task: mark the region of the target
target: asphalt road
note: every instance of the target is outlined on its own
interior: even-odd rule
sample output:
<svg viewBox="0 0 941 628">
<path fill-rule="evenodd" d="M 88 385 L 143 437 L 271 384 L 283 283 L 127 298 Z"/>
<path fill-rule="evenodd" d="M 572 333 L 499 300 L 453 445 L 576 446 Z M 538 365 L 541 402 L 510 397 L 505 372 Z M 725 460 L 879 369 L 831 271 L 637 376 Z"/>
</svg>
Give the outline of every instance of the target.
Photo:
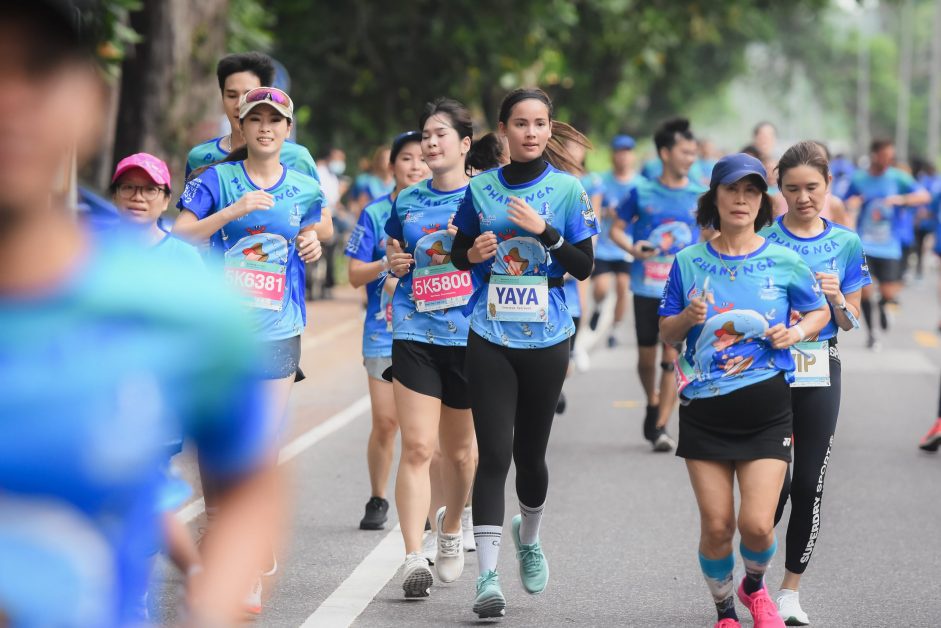
<svg viewBox="0 0 941 628">
<path fill-rule="evenodd" d="M 472 612 L 476 559 L 468 553 L 464 575 L 455 584 L 435 584 L 429 599 L 404 601 L 396 566 L 404 559 L 393 513 L 386 531 L 364 533 L 356 528 L 369 492 L 364 456 L 370 420 L 360 397 L 367 391 L 357 347 L 357 331 L 348 326 L 349 308 L 335 317 L 343 328 L 312 331 L 316 350 L 305 353 L 305 369 L 315 375 L 295 388 L 299 415 L 292 437 L 314 428 L 315 434 L 288 465 L 296 493 L 290 544 L 276 579 L 268 583 L 260 626 L 431 626 L 494 623 L 517 626 L 712 626 L 715 612 L 697 564 L 698 518 L 683 462 L 673 455 L 654 454 L 641 436 L 643 397 L 633 369 L 636 357 L 630 320 L 617 332 L 622 344 L 614 350 L 599 346 L 591 352 L 591 368 L 567 381 L 568 411 L 556 420 L 550 448 L 550 492 L 542 529 L 543 544 L 551 566 L 551 581 L 544 595 L 528 596 L 519 584 L 511 540 L 505 534 L 499 568 L 508 605 L 505 619 L 480 623 Z M 941 456 L 922 453 L 915 446 L 936 413 L 941 337 L 935 332 L 940 312 L 933 281 L 905 289 L 896 322 L 878 354 L 865 350 L 861 331 L 843 336 L 840 343 L 844 374 L 843 407 L 829 468 L 819 543 L 802 585 L 802 602 L 814 626 L 941 626 L 941 533 Z M 162 561 L 157 574 L 165 581 L 159 611 L 165 622 L 172 622 L 179 577 Z M 767 579 L 774 592 L 783 572 L 783 553 L 779 553 Z M 516 510 L 512 476 L 507 483 L 507 524 Z M 344 383 L 321 386 L 328 371 Z M 784 525 L 777 530 L 783 550 Z"/>
</svg>

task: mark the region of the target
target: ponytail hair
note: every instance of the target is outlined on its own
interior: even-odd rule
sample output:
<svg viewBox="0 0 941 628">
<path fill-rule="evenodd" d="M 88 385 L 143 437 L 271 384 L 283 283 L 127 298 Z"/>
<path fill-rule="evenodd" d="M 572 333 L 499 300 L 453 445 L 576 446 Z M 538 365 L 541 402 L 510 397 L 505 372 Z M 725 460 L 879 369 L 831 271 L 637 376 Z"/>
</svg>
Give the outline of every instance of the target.
<svg viewBox="0 0 941 628">
<path fill-rule="evenodd" d="M 509 161 L 502 141 L 493 133 L 488 133 L 473 142 L 469 151 L 465 157 L 465 172 L 471 177 L 473 171 L 482 172 L 500 167 Z"/>
<path fill-rule="evenodd" d="M 499 111 L 498 120 L 507 126 L 513 108 L 519 103 L 525 100 L 537 100 L 543 103 L 547 108 L 551 125 L 552 135 L 547 144 L 543 157 L 548 162 L 557 169 L 574 174 L 578 174 L 583 172 L 582 164 L 576 162 L 566 146 L 566 142 L 572 142 L 580 145 L 590 150 L 592 146 L 587 137 L 570 125 L 553 119 L 554 110 L 552 101 L 546 92 L 539 88 L 519 88 L 508 93 L 502 102 Z"/>
<path fill-rule="evenodd" d="M 248 158 L 248 150 L 247 145 L 244 145 L 231 152 L 222 159 L 206 165 L 198 167 L 192 171 L 186 181 L 194 180 L 209 168 L 224 163 L 244 161 Z"/>
</svg>

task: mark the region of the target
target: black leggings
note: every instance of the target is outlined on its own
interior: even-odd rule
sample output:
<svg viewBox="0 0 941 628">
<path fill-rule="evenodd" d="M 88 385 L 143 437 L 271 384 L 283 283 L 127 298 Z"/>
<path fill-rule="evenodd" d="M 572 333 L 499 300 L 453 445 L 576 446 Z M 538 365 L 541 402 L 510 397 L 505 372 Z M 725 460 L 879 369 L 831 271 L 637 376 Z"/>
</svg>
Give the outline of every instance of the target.
<svg viewBox="0 0 941 628">
<path fill-rule="evenodd" d="M 785 568 L 792 573 L 801 574 L 805 571 L 815 547 L 821 524 L 823 489 L 839 412 L 841 389 L 841 368 L 840 359 L 830 354 L 830 387 L 792 388 L 793 430 L 793 477 L 790 469 L 786 475 L 775 518 L 775 526 L 782 517 L 785 503 L 790 495 L 792 506 L 786 534 L 786 551 Z"/>
<path fill-rule="evenodd" d="M 466 361 L 473 416 L 479 451 L 479 461 L 473 488 L 474 524 L 481 525 L 503 526 L 505 508 L 504 499 L 505 485 L 511 461 L 515 461 L 517 496 L 523 505 L 535 508 L 545 504 L 548 486 L 548 470 L 545 458 L 553 419 L 569 362 L 569 340 L 541 349 L 511 349 L 491 343 L 471 331 L 468 338 Z"/>
</svg>

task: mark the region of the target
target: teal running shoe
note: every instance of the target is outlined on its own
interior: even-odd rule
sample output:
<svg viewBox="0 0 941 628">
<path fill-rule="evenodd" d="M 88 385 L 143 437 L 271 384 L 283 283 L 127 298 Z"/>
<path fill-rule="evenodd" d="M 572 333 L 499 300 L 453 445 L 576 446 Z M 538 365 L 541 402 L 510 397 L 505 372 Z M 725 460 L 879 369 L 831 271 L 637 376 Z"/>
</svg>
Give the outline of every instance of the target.
<svg viewBox="0 0 941 628">
<path fill-rule="evenodd" d="M 521 582 L 525 590 L 531 594 L 538 594 L 543 592 L 548 584 L 549 574 L 549 569 L 547 560 L 538 541 L 528 545 L 521 544 L 519 531 L 522 517 L 518 515 L 512 520 L 512 533 L 517 552 Z"/>
<path fill-rule="evenodd" d="M 474 604 L 473 609 L 480 619 L 501 617 L 505 616 L 506 601 L 501 589 L 499 582 L 499 577 L 496 571 L 491 570 L 477 578 L 477 593 Z"/>
</svg>

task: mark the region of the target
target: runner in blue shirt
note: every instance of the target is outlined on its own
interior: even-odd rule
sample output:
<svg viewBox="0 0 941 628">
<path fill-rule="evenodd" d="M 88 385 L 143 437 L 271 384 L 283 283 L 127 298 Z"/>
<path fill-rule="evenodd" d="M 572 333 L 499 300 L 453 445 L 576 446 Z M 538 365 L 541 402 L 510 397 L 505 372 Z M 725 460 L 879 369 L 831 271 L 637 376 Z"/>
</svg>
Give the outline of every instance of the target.
<svg viewBox="0 0 941 628">
<path fill-rule="evenodd" d="M 192 148 L 187 157 L 185 174 L 188 179 L 194 170 L 222 161 L 232 152 L 246 144 L 239 128 L 239 103 L 242 95 L 254 88 L 273 85 L 276 69 L 270 57 L 258 52 L 229 54 L 218 62 L 216 72 L 222 99 L 223 110 L 231 125 L 231 132 L 227 135 L 210 139 Z M 315 162 L 308 149 L 287 139 L 282 147 L 282 163 L 307 175 L 319 180 Z"/>
<path fill-rule="evenodd" d="M 592 283 L 595 306 L 589 321 L 589 329 L 596 330 L 601 310 L 610 289 L 609 276 L 614 275 L 616 298 L 613 323 L 608 338 L 608 347 L 616 346 L 616 329 L 627 313 L 628 305 L 628 291 L 633 257 L 611 239 L 611 228 L 617 217 L 617 208 L 643 179 L 635 170 L 635 139 L 628 135 L 617 135 L 612 141 L 612 170 L 603 174 L 601 179 L 602 196 L 599 232 L 595 246 L 595 264 L 592 274 Z"/>
<path fill-rule="evenodd" d="M 431 501 L 429 471 L 432 456 L 440 443 L 445 505 L 437 511 L 433 525 L 437 538 L 436 571 L 441 582 L 454 582 L 462 573 L 464 564 L 462 515 L 472 483 L 476 456 L 470 397 L 464 366 L 468 323 L 461 310 L 476 284 L 470 273 L 456 269 L 452 262 L 453 217 L 467 189 L 466 158 L 472 147 L 473 124 L 468 109 L 455 100 L 443 98 L 427 104 L 420 120 L 422 154 L 433 176 L 398 193 L 385 226 L 390 271 L 399 278 L 392 300 L 392 366 L 386 377 L 391 377 L 402 438 L 402 448 L 396 484 L 396 504 L 406 551 L 402 584 L 405 597 L 426 597 L 434 580 L 427 558 L 422 555 L 422 537 Z"/>
<path fill-rule="evenodd" d="M 687 343 L 677 371 L 681 403 L 678 455 L 685 459 L 702 520 L 699 548 L 700 564 L 718 614 L 717 628 L 740 627 L 734 606 L 732 533 L 739 527 L 745 574 L 737 596 L 750 610 L 756 626 L 784 626 L 762 580 L 777 547 L 772 522 L 790 456 L 792 416 L 789 382 L 793 380 L 795 365 L 789 347 L 822 331 L 829 320 L 829 309 L 813 273 L 798 253 L 770 242 L 755 232 L 770 222 L 772 211 L 763 164 L 751 156 L 736 153 L 720 160 L 714 169 L 709 191 L 701 197 L 697 211 L 697 224 L 719 231 L 717 238 L 680 250 L 673 263 L 660 308 L 662 337 L 667 343 Z M 740 489 L 738 526 L 733 492 L 736 478 Z M 791 312 L 804 313 L 803 320 L 792 325 Z"/>
<path fill-rule="evenodd" d="M 880 294 L 878 303 L 880 327 L 884 333 L 889 327 L 887 307 L 897 305 L 896 297 L 901 288 L 902 270 L 902 214 L 907 206 L 917 206 L 930 202 L 930 195 L 908 174 L 892 166 L 895 160 L 895 148 L 892 140 L 878 139 L 873 141 L 870 150 L 870 167 L 866 170 L 859 170 L 854 173 L 844 197 L 849 210 L 857 214 L 857 227 L 872 275 L 877 280 Z M 872 286 L 863 288 L 861 307 L 867 330 L 867 346 L 874 349 L 878 348 L 872 317 Z"/>
<path fill-rule="evenodd" d="M 0 171 L 0 241 L 0 323 L 6 335 L 0 351 L 0 433 L 0 623 L 16 626 L 129 626 L 141 622 L 139 603 L 148 585 L 149 552 L 159 544 L 159 514 L 156 509 L 167 435 L 183 433 L 192 439 L 206 462 L 206 473 L 229 483 L 225 510 L 213 524 L 202 577 L 193 581 L 190 615 L 194 625 L 231 625 L 240 614 L 239 599 L 225 592 L 248 589 L 254 557 L 262 548 L 258 538 L 270 538 L 280 514 L 264 493 L 270 488 L 262 462 L 269 445 L 259 388 L 249 380 L 255 352 L 247 326 L 221 287 L 192 274 L 187 262 L 140 247 L 139 231 L 129 234 L 120 228 L 91 232 L 61 200 L 59 181 L 64 155 L 92 153 L 75 139 L 91 141 L 108 108 L 99 68 L 92 61 L 97 44 L 94 12 L 81 13 L 87 20 L 74 19 L 82 5 L 36 0 L 7 6 L 0 28 L 4 88 L 18 97 L 0 99 L 0 124 L 7 139 L 29 131 L 29 142 L 6 141 Z"/>
<path fill-rule="evenodd" d="M 809 361 L 804 355 L 795 356 L 798 380 L 791 392 L 793 416 L 793 475 L 786 477 L 774 524 L 782 517 L 785 503 L 790 497 L 791 507 L 787 528 L 785 575 L 776 600 L 781 618 L 789 625 L 806 625 L 810 622 L 800 605 L 798 589 L 816 544 L 821 525 L 823 488 L 833 444 L 840 406 L 841 384 L 841 364 L 837 347 L 837 330 L 850 331 L 859 325 L 861 290 L 870 280 L 860 240 L 856 233 L 819 216 L 828 203 L 832 178 L 825 153 L 816 142 L 804 141 L 786 150 L 777 164 L 779 186 L 788 205 L 788 212 L 758 233 L 768 241 L 790 249 L 800 255 L 814 273 L 830 309 L 831 319 L 812 341 L 798 345 L 812 356 L 818 367 L 810 373 Z M 792 311 L 792 323 L 799 322 L 799 314 Z"/>
<path fill-rule="evenodd" d="M 257 376 L 267 382 L 273 402 L 271 415 L 281 423 L 286 416 L 291 387 L 295 381 L 301 356 L 301 336 L 306 325 L 304 275 L 298 270 L 304 263 L 316 261 L 322 254 L 316 230 L 320 221 L 323 196 L 316 180 L 280 163 L 280 152 L 293 120 L 293 103 L 287 94 L 275 88 L 259 87 L 242 95 L 239 129 L 246 140 L 246 160 L 214 164 L 187 183 L 178 204 L 181 212 L 173 231 L 192 242 L 201 243 L 213 237 L 221 244 L 208 261 L 219 274 L 240 291 L 244 305 L 251 310 L 256 335 L 265 351 L 257 366 Z M 261 609 L 261 588 L 259 579 L 247 604 L 250 612 L 259 613 Z M 204 485 L 208 504 L 213 500 L 212 489 Z M 277 566 L 277 560 L 266 573 L 271 573 Z"/>
<path fill-rule="evenodd" d="M 421 134 L 415 130 L 398 135 L 393 141 L 390 155 L 396 187 L 391 194 L 377 199 L 364 208 L 350 237 L 345 253 L 349 258 L 349 278 L 351 285 L 357 288 L 365 286 L 367 301 L 363 334 L 363 356 L 367 374 L 372 411 L 372 428 L 368 442 L 367 459 L 372 492 L 360 524 L 360 529 L 375 530 L 384 528 L 389 507 L 386 491 L 392 463 L 398 429 L 392 385 L 381 376 L 392 364 L 392 298 L 397 282 L 396 278 L 388 276 L 389 265 L 386 253 L 385 225 L 389 218 L 394 201 L 402 190 L 426 179 L 430 175 L 421 153 Z"/>
<path fill-rule="evenodd" d="M 931 196 L 931 202 L 915 208 L 914 218 L 915 222 L 915 239 L 914 246 L 916 258 L 915 277 L 916 282 L 922 281 L 924 273 L 925 243 L 928 237 L 934 233 L 937 226 L 938 218 L 934 206 L 937 198 L 941 197 L 941 177 L 937 173 L 933 164 L 920 159 L 917 165 L 913 164 L 913 169 L 916 175 L 916 179 L 921 186 L 928 191 Z"/>
<path fill-rule="evenodd" d="M 545 456 L 555 409 L 569 362 L 569 339 L 575 329 L 561 289 L 565 272 L 582 281 L 589 277 L 593 259 L 591 238 L 598 230 L 589 198 L 578 179 L 556 167 L 571 171 L 581 167 L 562 144 L 550 148 L 549 135 L 577 137 L 583 145 L 590 145 L 582 135 L 553 121 L 550 98 L 540 89 L 516 89 L 503 100 L 499 113 L 499 133 L 507 137 L 511 164 L 473 178 L 454 223 L 459 231 L 452 252 L 456 267 L 486 272 L 487 280 L 468 307 L 471 323 L 467 353 L 467 369 L 480 457 L 474 484 L 473 507 L 479 573 L 474 610 L 480 618 L 503 616 L 506 604 L 496 570 L 505 510 L 504 486 L 512 457 L 518 474 L 516 486 L 522 515 L 514 518 L 512 528 L 524 589 L 533 594 L 544 591 L 550 572 L 538 538 L 548 487 L 548 472 Z"/>
<path fill-rule="evenodd" d="M 672 262 L 677 252 L 699 240 L 700 232 L 695 221 L 697 199 L 706 190 L 691 178 L 690 168 L 697 156 L 696 140 L 686 119 L 678 118 L 663 123 L 655 132 L 654 142 L 663 165 L 662 176 L 656 179 L 642 181 L 630 191 L 617 208 L 617 216 L 610 232 L 613 241 L 633 256 L 630 287 L 633 293 L 634 314 L 638 349 L 638 374 L 646 396 L 647 403 L 642 433 L 656 451 L 665 452 L 676 446 L 666 430 L 675 402 L 675 387 L 673 364 L 677 357 L 677 349 L 660 341 L 658 334 L 658 307 Z M 656 371 L 658 343 L 661 347 L 659 390 Z"/>
</svg>

